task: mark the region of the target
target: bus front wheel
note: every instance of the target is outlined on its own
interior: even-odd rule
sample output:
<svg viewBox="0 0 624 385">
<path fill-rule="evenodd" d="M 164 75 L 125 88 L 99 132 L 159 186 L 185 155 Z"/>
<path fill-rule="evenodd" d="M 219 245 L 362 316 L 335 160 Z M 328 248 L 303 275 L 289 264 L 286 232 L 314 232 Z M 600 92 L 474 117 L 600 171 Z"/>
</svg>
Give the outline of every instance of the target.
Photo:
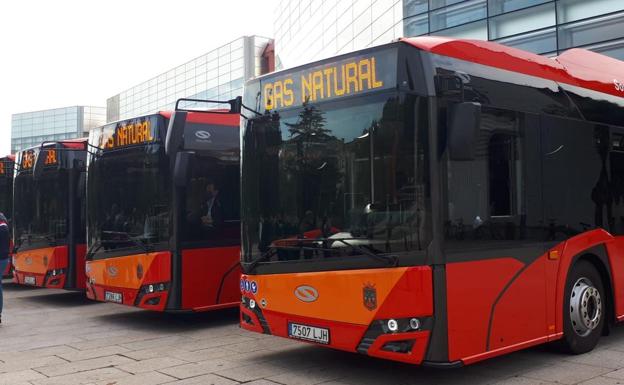
<svg viewBox="0 0 624 385">
<path fill-rule="evenodd" d="M 591 351 L 597 344 L 603 331 L 605 315 L 605 297 L 603 285 L 600 275 L 594 266 L 589 261 L 581 260 L 573 265 L 568 275 L 566 284 L 564 310 L 564 334 L 562 342 L 563 349 L 569 353 L 580 354 Z"/>
</svg>

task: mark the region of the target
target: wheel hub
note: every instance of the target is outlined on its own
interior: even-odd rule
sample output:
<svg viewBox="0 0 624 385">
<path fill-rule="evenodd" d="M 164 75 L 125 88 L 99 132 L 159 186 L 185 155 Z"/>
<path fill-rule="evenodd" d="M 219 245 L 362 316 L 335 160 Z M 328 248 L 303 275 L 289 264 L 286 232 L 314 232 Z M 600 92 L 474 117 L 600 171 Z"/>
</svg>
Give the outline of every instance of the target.
<svg viewBox="0 0 624 385">
<path fill-rule="evenodd" d="M 572 327 L 579 336 L 583 337 L 589 334 L 599 325 L 602 314 L 602 306 L 600 293 L 593 285 L 589 279 L 582 277 L 577 280 L 572 289 L 570 300 L 570 318 L 572 323 Z"/>
</svg>

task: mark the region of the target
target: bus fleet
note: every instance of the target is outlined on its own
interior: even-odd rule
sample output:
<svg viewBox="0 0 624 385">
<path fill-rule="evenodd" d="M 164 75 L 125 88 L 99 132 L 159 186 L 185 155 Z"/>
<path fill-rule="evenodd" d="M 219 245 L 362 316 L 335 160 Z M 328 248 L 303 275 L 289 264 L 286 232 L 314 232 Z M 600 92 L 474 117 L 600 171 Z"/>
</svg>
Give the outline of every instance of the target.
<svg viewBox="0 0 624 385">
<path fill-rule="evenodd" d="M 180 99 L 174 109 L 107 124 L 91 131 L 88 139 L 46 142 L 0 160 L 0 208 L 10 219 L 14 245 L 11 271 L 17 284 L 85 291 L 87 298 L 165 312 L 197 312 L 239 306 L 242 329 L 380 358 L 433 367 L 457 367 L 551 341 L 573 354 L 588 352 L 624 317 L 624 97 L 624 63 L 586 50 L 573 49 L 551 59 L 491 42 L 435 37 L 404 39 L 247 80 L 242 97 L 226 102 Z"/>
</svg>

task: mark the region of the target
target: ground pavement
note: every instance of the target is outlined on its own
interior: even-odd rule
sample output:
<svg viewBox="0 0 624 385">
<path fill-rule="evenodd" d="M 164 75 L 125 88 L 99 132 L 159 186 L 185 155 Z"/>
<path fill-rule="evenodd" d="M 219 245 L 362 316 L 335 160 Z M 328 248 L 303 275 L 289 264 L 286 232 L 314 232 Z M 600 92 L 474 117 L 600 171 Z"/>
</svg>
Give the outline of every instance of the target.
<svg viewBox="0 0 624 385">
<path fill-rule="evenodd" d="M 0 334 L 0 385 L 52 385 L 91 384 L 104 385 L 197 384 L 231 385 L 242 383 L 254 385 L 289 384 L 322 384 L 329 385 L 352 384 L 517 384 L 624 384 L 624 327 L 617 328 L 611 336 L 603 338 L 595 352 L 578 356 L 563 355 L 544 347 L 527 350 L 459 369 L 438 370 L 415 367 L 248 332 L 239 329 L 237 310 L 192 315 L 177 315 L 153 313 L 113 304 L 91 302 L 79 293 L 21 287 L 5 282 L 5 309 Z"/>
</svg>

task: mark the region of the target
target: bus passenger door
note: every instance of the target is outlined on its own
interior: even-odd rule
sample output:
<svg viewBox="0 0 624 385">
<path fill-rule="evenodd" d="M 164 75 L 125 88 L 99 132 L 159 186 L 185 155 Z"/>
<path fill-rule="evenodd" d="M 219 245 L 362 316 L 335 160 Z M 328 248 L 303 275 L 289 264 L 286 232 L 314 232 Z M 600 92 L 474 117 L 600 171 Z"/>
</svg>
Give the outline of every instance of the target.
<svg viewBox="0 0 624 385">
<path fill-rule="evenodd" d="M 543 337 L 547 334 L 546 307 L 543 258 L 544 254 L 544 242 L 539 123 L 537 116 L 483 107 L 475 157 L 471 160 L 448 160 L 443 174 L 447 181 L 445 213 L 444 248 L 446 257 L 449 348 L 449 359 L 477 360 L 498 349 Z"/>
</svg>

